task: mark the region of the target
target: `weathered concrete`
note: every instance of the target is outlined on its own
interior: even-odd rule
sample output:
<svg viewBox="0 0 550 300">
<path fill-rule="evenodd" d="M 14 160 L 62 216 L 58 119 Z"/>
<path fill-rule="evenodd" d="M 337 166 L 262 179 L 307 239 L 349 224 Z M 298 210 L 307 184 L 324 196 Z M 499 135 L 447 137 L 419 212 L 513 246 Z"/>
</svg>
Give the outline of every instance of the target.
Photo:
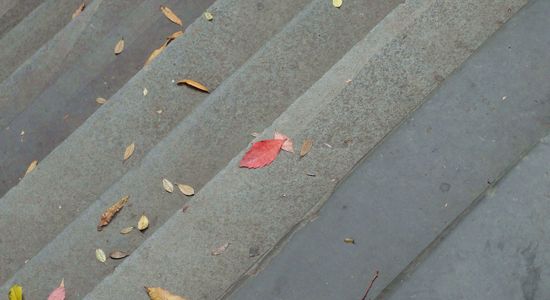
<svg viewBox="0 0 550 300">
<path fill-rule="evenodd" d="M 138 165 L 147 152 L 159 141 L 181 120 L 206 98 L 206 94 L 184 87 L 175 86 L 173 79 L 191 78 L 204 83 L 213 90 L 240 66 L 310 1 L 302 0 L 288 0 L 258 4 L 257 0 L 224 0 L 216 2 L 210 9 L 217 17 L 212 23 L 200 18 L 189 27 L 181 38 L 176 40 L 151 64 L 140 71 L 104 105 L 58 147 L 39 163 L 38 167 L 0 199 L 0 224 L 5 228 L 0 244 L 0 263 L 3 267 L 0 282 L 4 281 L 60 232 L 107 189 L 132 167 Z M 122 157 L 125 147 L 134 141 L 137 146 L 132 158 L 123 163 Z M 143 88 L 148 88 L 148 96 L 143 95 Z M 163 110 L 162 114 L 155 113 L 159 108 Z M 14 243 L 21 246 L 17 249 L 13 248 Z"/>
<path fill-rule="evenodd" d="M 549 131 L 547 119 L 550 112 L 550 87 L 544 82 L 550 75 L 550 54 L 545 50 L 550 43 L 550 37 L 541 38 L 550 24 L 546 17 L 550 10 L 550 2 L 539 1 L 513 18 L 453 75 L 442 86 L 416 113 L 371 154 L 337 190 L 314 221 L 296 233 L 284 248 L 262 272 L 249 280 L 230 299 L 360 299 L 375 271 L 380 270 L 380 276 L 370 294 L 373 299 L 390 282 L 466 208 Z M 499 212 L 505 216 L 509 209 L 504 203 L 503 208 L 481 219 L 500 228 L 501 234 L 484 234 L 482 229 L 461 230 L 463 239 L 458 237 L 433 259 L 429 257 L 430 264 L 420 266 L 422 275 L 413 275 L 395 297 L 380 296 L 385 299 L 522 299 L 518 278 L 525 275 L 520 253 L 512 248 L 516 258 L 494 256 L 495 251 L 482 251 L 486 238 L 494 246 L 513 229 L 500 223 Z M 524 180 L 539 182 L 538 176 L 521 172 Z M 343 240 L 348 237 L 355 238 L 355 245 L 344 244 Z M 492 260 L 472 268 L 484 256 Z M 524 281 L 528 287 L 536 286 L 536 280 Z M 521 249 L 529 248 L 531 252 L 536 250 L 526 242 Z M 497 261 L 501 266 L 493 268 L 487 265 Z M 502 274 L 503 278 L 493 278 L 496 273 Z M 510 195 L 528 194 L 515 191 Z M 499 283 L 508 287 L 496 288 Z M 533 188 L 530 183 L 525 190 Z"/>
<path fill-rule="evenodd" d="M 183 1 L 166 1 L 150 0 L 140 3 L 134 0 L 124 0 L 94 1 L 88 8 L 94 12 L 80 17 L 64 29 L 0 85 L 0 99 L 5 97 L 6 101 L 0 101 L 0 125 L 10 126 L 0 133 L 0 163 L 3 167 L 0 173 L 0 195 L 19 182 L 20 175 L 24 173 L 29 162 L 42 159 L 90 116 L 100 106 L 94 101 L 98 97 L 109 98 L 132 76 L 141 69 L 150 52 L 162 44 L 166 36 L 182 28 L 170 22 L 159 11 L 159 4 L 169 5 L 183 20 L 193 20 L 202 14 L 212 0 L 206 1 L 189 0 Z M 113 53 L 113 47 L 122 36 L 125 40 L 125 51 L 116 57 Z M 19 134 L 25 132 L 24 138 Z"/>
<path fill-rule="evenodd" d="M 184 213 L 178 211 L 139 248 L 109 276 L 104 279 L 85 299 L 146 299 L 142 286 L 161 286 L 194 299 L 217 299 L 230 289 L 259 258 L 249 258 L 250 247 L 259 247 L 259 254 L 265 254 L 315 207 L 329 196 L 338 179 L 342 177 L 396 125 L 422 102 L 437 85 L 433 72 L 444 78 L 454 69 L 499 26 L 496 21 L 505 21 L 509 13 L 508 8 L 513 12 L 524 2 L 506 1 L 467 1 L 457 5 L 455 1 L 412 1 L 390 14 L 381 27 L 375 29 L 309 90 L 287 109 L 260 138 L 269 138 L 276 129 L 294 138 L 297 148 L 306 137 L 315 138 L 315 146 L 307 156 L 301 159 L 283 152 L 271 166 L 258 170 L 238 169 L 238 163 L 245 151 L 241 152 L 190 201 L 190 208 Z M 213 248 L 227 242 L 232 244 L 220 257 L 209 254 Z M 456 48 L 451 41 L 464 43 L 469 48 Z M 469 34 L 457 35 L 458 30 Z"/>
<path fill-rule="evenodd" d="M 337 10 L 324 0 L 316 0 L 309 5 L 280 32 L 274 37 L 240 69 L 221 85 L 164 139 L 148 153 L 139 166 L 131 170 L 101 196 L 100 200 L 93 204 L 15 275 L 6 285 L 15 280 L 33 291 L 33 297 L 40 298 L 47 296 L 58 277 L 65 277 L 75 293 L 79 296 L 90 291 L 112 268 L 99 264 L 94 260 L 87 260 L 75 265 L 67 262 L 77 260 L 85 253 L 96 248 L 134 250 L 180 208 L 184 200 L 179 193 L 171 194 L 162 191 L 161 180 L 165 176 L 173 181 L 190 183 L 198 190 L 232 159 L 252 138 L 249 133 L 268 126 L 298 97 L 302 94 L 378 23 L 388 13 L 397 5 L 400 1 L 368 2 L 360 0 L 347 0 L 348 7 Z M 131 194 L 131 207 L 126 208 L 107 229 L 99 233 L 95 229 L 99 215 L 116 199 L 125 194 Z M 135 223 L 142 212 L 146 212 L 152 222 L 149 230 L 144 235 L 120 236 L 119 229 Z M 55 270 L 51 269 L 52 264 L 60 267 Z M 32 247 L 26 247 L 25 251 L 31 251 Z"/>
<path fill-rule="evenodd" d="M 0 2 L 0 38 L 7 32 L 20 22 L 26 15 L 42 3 L 45 0 L 4 0 Z"/>
<path fill-rule="evenodd" d="M 73 13 L 83 0 L 44 0 L 42 4 L 37 7 L 15 26 L 5 33 L 0 39 L 0 66 L 0 81 L 2 81 L 37 50 L 67 24 L 71 21 L 71 17 Z M 29 0 L 19 1 L 22 4 L 16 4 L 12 9 L 21 5 Z M 0 98 L 0 102 L 4 100 Z"/>
</svg>

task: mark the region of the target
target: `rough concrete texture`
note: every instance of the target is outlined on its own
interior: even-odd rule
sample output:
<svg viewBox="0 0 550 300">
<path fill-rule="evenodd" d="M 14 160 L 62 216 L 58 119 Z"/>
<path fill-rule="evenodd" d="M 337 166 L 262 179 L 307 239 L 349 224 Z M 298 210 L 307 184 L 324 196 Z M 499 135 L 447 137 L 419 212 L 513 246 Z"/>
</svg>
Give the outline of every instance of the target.
<svg viewBox="0 0 550 300">
<path fill-rule="evenodd" d="M 547 271 L 550 257 L 550 242 L 546 233 L 549 229 L 548 216 L 550 210 L 548 198 L 550 194 L 547 162 L 550 157 L 549 139 L 545 138 L 537 147 L 492 190 L 488 194 L 445 238 L 413 272 L 401 278 L 403 282 L 394 286 L 394 293 L 386 295 L 385 299 L 510 299 L 550 299 L 550 278 Z"/>
<path fill-rule="evenodd" d="M 43 2 L 45 0 L 3 0 L 0 4 L 0 38 L 7 32 L 15 26 L 28 14 Z"/>
<path fill-rule="evenodd" d="M 257 277 L 250 279 L 229 298 L 238 299 L 360 299 L 375 271 L 380 270 L 380 277 L 369 294 L 374 300 L 380 292 L 460 214 L 549 131 L 547 119 L 550 112 L 550 87 L 543 82 L 550 76 L 550 55 L 546 50 L 550 44 L 550 38 L 541 38 L 550 24 L 547 17 L 550 2 L 539 1 L 514 17 L 454 74 L 442 86 L 411 118 L 372 153 L 337 190 L 313 222 L 295 234 L 285 247 Z M 491 256 L 495 253 L 479 252 L 489 236 L 494 247 L 511 228 L 502 226 L 500 234 L 480 234 L 483 230 L 475 229 L 460 231 L 484 241 L 471 243 L 457 239 L 448 249 L 464 243 L 459 251 L 439 252 L 433 263 L 421 267 L 423 275 L 420 283 L 413 277 L 402 292 L 398 287 L 397 297 L 379 296 L 383 299 L 521 299 L 522 288 L 517 287 L 523 281 L 527 287 L 536 287 L 536 280 L 527 279 L 525 271 L 507 267 L 509 261 L 521 269 L 523 261 L 500 257 L 490 261 L 502 263 L 497 269 L 485 264 L 469 269 L 483 256 Z M 507 207 L 502 211 L 494 211 L 488 222 L 496 225 L 499 213 L 506 215 Z M 344 244 L 343 240 L 348 237 L 355 238 L 355 245 Z M 491 277 L 499 271 L 507 280 Z M 445 268 L 431 273 L 444 262 Z M 488 279 L 481 278 L 486 266 Z M 499 286 L 518 282 L 501 290 Z M 500 297 L 512 289 L 507 297 Z"/>
<path fill-rule="evenodd" d="M 405 18 L 384 24 L 407 22 L 399 33 L 391 37 L 374 39 L 387 42 L 374 53 L 367 52 L 370 35 L 348 54 L 265 131 L 261 138 L 270 138 L 275 129 L 291 136 L 298 147 L 306 137 L 315 138 L 315 146 L 307 156 L 301 159 L 284 152 L 267 168 L 257 170 L 239 169 L 238 163 L 245 151 L 241 152 L 190 201 L 190 208 L 184 213 L 178 211 L 139 248 L 109 276 L 104 279 L 85 299 L 146 299 L 142 286 L 161 286 L 194 299 L 216 299 L 223 296 L 259 259 L 249 257 L 250 247 L 259 247 L 259 254 L 263 255 L 275 246 L 280 239 L 331 193 L 338 179 L 343 177 L 363 155 L 373 147 L 437 86 L 433 71 L 444 78 L 470 54 L 472 49 L 456 49 L 450 41 L 463 42 L 474 49 L 498 27 L 496 20 L 506 21 L 509 6 L 513 12 L 520 6 L 518 2 L 469 1 L 456 7 L 455 1 L 418 1 L 399 7 L 401 13 L 391 14 L 386 18 Z M 229 248 L 220 256 L 211 256 L 212 248 L 230 242 Z M 470 33 L 457 37 L 456 33 L 459 29 Z M 384 30 L 375 30 L 373 34 L 384 34 Z M 331 95 L 329 99 L 316 96 Z M 353 79 L 348 84 L 344 78 Z"/>
<path fill-rule="evenodd" d="M 191 24 L 182 37 L 174 41 L 154 62 L 140 71 L 104 105 L 58 147 L 39 163 L 37 168 L 0 199 L 0 224 L 6 229 L 0 243 L 0 264 L 3 268 L 0 277 L 0 282 L 4 282 L 21 266 L 61 231 L 110 186 L 132 167 L 138 165 L 145 154 L 207 96 L 189 88 L 176 86 L 172 81 L 183 78 L 190 78 L 205 83 L 212 91 L 241 65 L 310 1 L 289 0 L 265 3 L 254 0 L 225 0 L 216 2 L 208 9 L 217 15 L 216 22 L 209 22 L 202 18 Z M 137 146 L 131 159 L 122 162 L 123 151 L 133 141 Z M 148 96 L 143 95 L 143 88 L 148 88 Z M 12 248 L 14 243 L 20 245 L 19 249 Z M 155 113 L 160 109 L 164 110 L 162 114 Z M 32 227 L 28 221 L 33 220 Z"/>
<path fill-rule="evenodd" d="M 67 24 L 71 21 L 72 14 L 82 2 L 82 0 L 45 0 L 22 20 L 15 26 L 5 33 L 0 39 L 0 66 L 0 81 L 2 81 L 18 67 L 38 49 Z M 0 102 L 5 100 L 0 98 Z M 22 4 L 16 4 L 17 6 Z"/>
<path fill-rule="evenodd" d="M 44 249 L 28 263 L 6 285 L 17 281 L 33 291 L 33 297 L 40 298 L 47 295 L 59 277 L 65 277 L 75 293 L 79 296 L 90 291 L 96 283 L 113 269 L 89 259 L 76 265 L 66 262 L 77 260 L 84 254 L 96 248 L 133 250 L 180 208 L 184 200 L 179 193 L 169 194 L 162 190 L 161 181 L 164 176 L 175 182 L 184 182 L 195 187 L 197 191 L 245 147 L 252 138 L 249 133 L 268 126 L 298 97 L 320 77 L 388 13 L 397 5 L 399 1 L 369 2 L 351 0 L 347 1 L 348 8 L 337 10 L 324 0 L 315 0 L 243 66 L 204 101 L 164 139 L 148 153 L 139 166 L 129 171 L 95 203 L 85 211 Z M 131 206 L 118 216 L 109 229 L 99 233 L 95 229 L 100 214 L 123 194 L 131 194 Z M 137 234 L 130 238 L 119 234 L 120 228 L 135 223 L 143 211 L 154 221 L 144 236 Z M 55 270 L 50 269 L 52 265 L 63 266 Z M 343 24 L 335 28 L 334 23 Z M 265 66 L 277 66 L 272 69 Z"/>
<path fill-rule="evenodd" d="M 205 1 L 190 0 L 182 1 L 163 1 L 151 0 L 140 3 L 134 0 L 126 1 L 95 1 L 88 8 L 88 14 L 81 16 L 58 34 L 6 80 L 0 86 L 0 98 L 5 98 L 10 101 L 0 102 L 0 125 L 10 126 L 0 132 L 0 140 L 6 142 L 0 144 L 0 163 L 3 167 L 0 173 L 0 195 L 17 183 L 31 161 L 42 159 L 90 116 L 100 106 L 94 101 L 98 97 L 109 98 L 132 76 L 143 67 L 144 62 L 151 52 L 165 42 L 165 37 L 182 28 L 172 23 L 162 15 L 159 9 L 160 4 L 167 5 L 184 20 L 193 20 L 200 16 L 213 0 Z M 113 52 L 114 46 L 122 36 L 125 41 L 125 51 L 116 57 Z M 21 136 L 22 130 L 26 134 Z"/>
</svg>

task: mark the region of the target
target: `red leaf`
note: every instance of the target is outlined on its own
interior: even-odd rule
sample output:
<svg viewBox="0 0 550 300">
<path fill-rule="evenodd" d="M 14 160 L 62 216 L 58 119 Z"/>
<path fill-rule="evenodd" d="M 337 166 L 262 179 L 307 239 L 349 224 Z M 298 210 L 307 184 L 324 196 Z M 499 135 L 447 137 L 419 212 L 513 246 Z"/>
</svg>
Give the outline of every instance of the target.
<svg viewBox="0 0 550 300">
<path fill-rule="evenodd" d="M 47 299 L 50 300 L 64 300 L 65 298 L 65 293 L 64 282 L 62 279 L 60 286 L 52 291 L 50 295 L 49 295 Z"/>
<path fill-rule="evenodd" d="M 273 139 L 265 140 L 254 143 L 248 152 L 244 156 L 240 163 L 240 167 L 253 168 L 260 168 L 264 167 L 268 165 L 274 161 L 280 151 L 283 144 L 285 140 Z"/>
</svg>

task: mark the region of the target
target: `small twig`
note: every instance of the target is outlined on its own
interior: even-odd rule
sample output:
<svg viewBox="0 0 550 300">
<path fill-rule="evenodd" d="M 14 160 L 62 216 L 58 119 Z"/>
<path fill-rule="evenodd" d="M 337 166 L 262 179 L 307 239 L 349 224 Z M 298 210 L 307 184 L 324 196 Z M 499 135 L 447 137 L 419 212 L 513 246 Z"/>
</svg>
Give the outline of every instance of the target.
<svg viewBox="0 0 550 300">
<path fill-rule="evenodd" d="M 367 296 L 375 281 L 379 276 L 379 271 L 377 270 L 374 275 L 369 284 L 368 288 L 367 288 L 365 293 L 361 300 L 366 300 Z"/>
</svg>

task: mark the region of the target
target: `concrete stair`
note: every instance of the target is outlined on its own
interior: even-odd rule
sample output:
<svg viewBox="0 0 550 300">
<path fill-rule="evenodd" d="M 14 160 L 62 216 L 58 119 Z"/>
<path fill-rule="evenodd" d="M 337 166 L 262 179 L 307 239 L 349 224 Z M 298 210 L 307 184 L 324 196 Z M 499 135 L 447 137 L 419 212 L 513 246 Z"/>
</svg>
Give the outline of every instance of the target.
<svg viewBox="0 0 550 300">
<path fill-rule="evenodd" d="M 261 266 L 265 266 L 287 236 L 311 218 L 330 196 L 337 185 L 368 154 L 380 144 L 398 126 L 429 97 L 434 90 L 527 1 L 522 0 L 446 1 L 371 1 L 347 0 L 339 10 L 326 0 L 261 2 L 249 0 L 218 0 L 210 8 L 202 1 L 113 1 L 94 0 L 83 14 L 65 26 L 0 84 L 0 93 L 4 93 L 0 117 L 10 127 L 0 134 L 3 191 L 10 189 L 0 200 L 0 226 L 5 229 L 0 242 L 0 293 L 5 293 L 13 283 L 23 284 L 28 299 L 45 298 L 63 277 L 71 299 L 147 299 L 142 286 L 161 286 L 194 299 L 216 299 L 227 296 Z M 258 170 L 238 169 L 238 162 L 252 140 L 251 132 L 263 132 L 259 139 L 271 138 L 275 129 L 292 137 L 297 148 L 306 137 L 315 139 L 314 148 L 304 159 L 284 152 L 271 166 Z M 142 68 L 143 61 L 177 26 L 169 23 L 158 11 L 159 4 L 169 5 L 184 19 L 198 18 L 155 61 Z M 130 195 L 129 203 L 105 230 L 98 232 L 96 226 L 102 212 L 123 195 Z M 162 190 L 162 178 L 193 185 L 198 194 L 188 199 L 177 192 L 169 193 Z M 100 264 L 94 257 L 95 249 L 130 251 L 130 258 Z M 511 158 L 546 132 L 542 126 L 520 141 L 511 140 Z M 148 231 L 120 235 L 120 228 L 135 225 L 143 212 L 152 220 Z M 190 78 L 209 85 L 211 95 L 174 84 L 174 80 Z M 22 174 L 30 160 L 43 157 L 36 169 L 15 186 L 14 173 Z M 112 48 L 121 35 L 125 38 L 127 51 L 115 58 Z M 17 86 L 39 81 L 37 88 L 26 91 L 29 97 L 14 93 Z M 406 267 L 405 258 L 394 265 L 396 271 L 387 275 L 385 286 Z M 134 141 L 137 150 L 128 161 L 122 162 L 123 149 Z M 212 256 L 210 250 L 226 242 L 232 243 L 224 255 Z M 69 125 L 61 121 L 68 111 L 75 113 L 77 120 Z M 207 9 L 216 16 L 211 23 L 199 15 Z M 96 110 L 95 97 L 106 97 L 110 100 Z M 424 248 L 410 248 L 406 255 L 417 254 Z M 56 51 L 63 43 L 69 43 L 66 53 Z M 33 128 L 23 141 L 20 130 Z M 451 214 L 442 216 L 442 224 L 448 224 Z M 258 256 L 250 257 L 250 248 L 258 249 Z M 510 166 L 512 159 L 504 159 L 501 166 Z M 527 127 L 518 127 L 517 134 L 522 134 Z M 185 204 L 190 206 L 183 214 L 180 207 Z M 542 114 L 546 111 L 539 107 L 534 113 Z M 385 259 L 395 258 L 386 251 Z"/>
</svg>

